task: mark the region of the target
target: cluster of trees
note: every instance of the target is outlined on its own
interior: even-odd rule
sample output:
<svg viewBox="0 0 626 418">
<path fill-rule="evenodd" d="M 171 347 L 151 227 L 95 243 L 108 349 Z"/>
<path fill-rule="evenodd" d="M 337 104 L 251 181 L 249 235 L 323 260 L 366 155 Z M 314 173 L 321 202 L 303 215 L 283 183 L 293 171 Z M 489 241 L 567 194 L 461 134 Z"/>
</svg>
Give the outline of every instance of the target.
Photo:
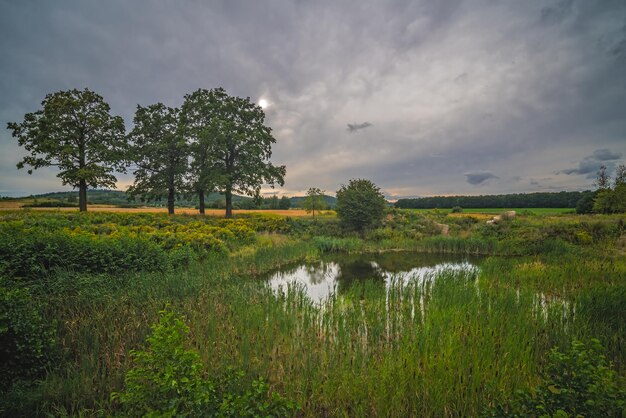
<svg viewBox="0 0 626 418">
<path fill-rule="evenodd" d="M 577 208 L 577 212 L 582 213 L 589 213 L 591 212 L 609 214 L 610 213 L 626 213 L 626 165 L 620 165 L 617 167 L 615 177 L 611 186 L 611 180 L 607 172 L 607 168 L 603 164 L 600 168 L 597 174 L 596 185 L 598 188 L 595 193 L 592 201 L 588 199 L 580 204 Z"/>
<path fill-rule="evenodd" d="M 285 166 L 275 166 L 269 161 L 272 155 L 271 146 L 275 141 L 270 128 L 264 125 L 264 111 L 249 99 L 229 96 L 222 87 L 210 90 L 200 89 L 185 96 L 182 108 L 170 108 L 161 103 L 137 107 L 133 128 L 127 135 L 122 117 L 111 115 L 109 106 L 101 96 L 87 89 L 63 91 L 47 95 L 40 110 L 25 115 L 23 122 L 7 124 L 13 135 L 30 154 L 17 164 L 17 168 L 30 167 L 28 172 L 46 166 L 57 166 L 62 183 L 78 188 L 80 211 L 87 210 L 87 188 L 105 187 L 114 189 L 116 181 L 115 172 L 124 173 L 131 166 L 136 180 L 127 192 L 145 201 L 167 199 L 169 213 L 174 214 L 174 203 L 177 195 L 194 193 L 199 197 L 199 212 L 204 214 L 204 195 L 217 190 L 225 195 L 226 217 L 232 217 L 232 195 L 236 193 L 258 197 L 262 184 L 284 185 Z"/>
<path fill-rule="evenodd" d="M 436 208 L 445 209 L 457 207 L 468 208 L 575 208 L 580 199 L 586 196 L 593 196 L 593 192 L 589 191 L 579 192 L 546 192 L 494 195 L 466 196 L 440 196 L 411 199 L 399 199 L 394 206 L 398 208 L 415 209 L 434 209 Z"/>
</svg>

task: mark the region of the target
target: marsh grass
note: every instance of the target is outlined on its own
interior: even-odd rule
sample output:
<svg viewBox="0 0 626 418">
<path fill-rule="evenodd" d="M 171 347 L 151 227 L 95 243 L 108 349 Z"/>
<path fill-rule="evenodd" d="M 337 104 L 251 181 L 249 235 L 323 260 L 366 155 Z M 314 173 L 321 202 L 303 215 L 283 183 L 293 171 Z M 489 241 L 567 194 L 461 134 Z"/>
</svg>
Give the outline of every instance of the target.
<svg viewBox="0 0 626 418">
<path fill-rule="evenodd" d="M 546 353 L 553 347 L 568 348 L 573 339 L 599 338 L 607 348 L 607 357 L 621 376 L 626 375 L 626 261 L 601 248 L 604 242 L 620 232 L 612 217 L 588 228 L 599 247 L 588 248 L 573 241 L 539 256 L 486 259 L 479 272 L 444 271 L 429 279 L 406 283 L 397 279 L 387 288 L 373 281 L 362 281 L 320 305 L 312 302 L 301 287 L 278 295 L 257 279 L 260 274 L 295 262 L 319 260 L 322 250 L 320 243 L 265 231 L 253 244 L 235 246 L 228 254 L 209 254 L 184 268 L 150 272 L 141 271 L 118 274 L 83 274 L 68 270 L 43 276 L 29 285 L 34 298 L 46 299 L 46 317 L 54 319 L 61 359 L 39 384 L 4 394 L 0 409 L 3 415 L 106 416 L 118 413 L 109 393 L 123 390 L 124 375 L 132 365 L 129 352 L 142 346 L 152 324 L 158 320 L 158 312 L 168 305 L 184 316 L 190 329 L 190 343 L 197 349 L 206 373 L 218 378 L 231 369 L 244 370 L 243 386 L 262 376 L 273 390 L 302 405 L 302 416 L 477 416 L 487 407 L 505 402 L 517 389 L 533 389 L 540 381 Z M 424 251 L 490 255 L 511 244 L 511 231 L 522 230 L 525 242 L 542 242 L 551 220 L 538 233 L 522 221 L 482 231 L 483 225 L 468 223 L 467 228 L 478 228 L 470 240 L 460 237 L 414 238 L 415 226 L 408 234 L 383 232 L 379 241 L 362 240 L 360 250 L 385 250 L 404 246 Z M 551 230 L 575 240 L 577 228 L 573 223 Z M 340 249 L 350 251 L 352 244 L 341 243 Z M 421 231 L 426 231 L 430 224 L 424 220 Z M 262 220 L 272 228 L 276 220 Z"/>
</svg>

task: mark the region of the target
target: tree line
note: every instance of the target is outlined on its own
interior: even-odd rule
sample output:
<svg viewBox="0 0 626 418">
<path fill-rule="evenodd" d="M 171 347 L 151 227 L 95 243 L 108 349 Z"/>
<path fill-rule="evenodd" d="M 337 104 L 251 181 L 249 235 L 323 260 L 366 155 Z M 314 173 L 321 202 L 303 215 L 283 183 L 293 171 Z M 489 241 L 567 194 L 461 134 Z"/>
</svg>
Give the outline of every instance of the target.
<svg viewBox="0 0 626 418">
<path fill-rule="evenodd" d="M 563 191 L 561 192 L 548 192 L 526 193 L 495 195 L 463 196 L 440 196 L 409 199 L 399 199 L 394 206 L 400 208 L 423 209 L 447 209 L 457 207 L 468 208 L 575 208 L 580 199 L 588 195 L 591 196 L 595 193 L 591 191 L 578 192 L 576 191 L 570 192 Z"/>
<path fill-rule="evenodd" d="M 176 196 L 194 194 L 198 196 L 200 213 L 205 213 L 204 200 L 205 194 L 215 191 L 225 194 L 226 217 L 232 217 L 232 197 L 234 192 L 258 198 L 262 184 L 283 186 L 286 167 L 271 164 L 272 146 L 276 141 L 269 127 L 265 125 L 265 115 L 262 109 L 247 98 L 229 96 L 223 88 L 199 89 L 185 96 L 181 108 L 168 107 L 161 103 L 137 107 L 133 121 L 134 127 L 127 134 L 122 117 L 111 115 L 109 106 L 100 95 L 87 89 L 62 91 L 46 95 L 41 109 L 25 115 L 22 122 L 10 122 L 7 126 L 20 145 L 30 153 L 17 164 L 18 169 L 28 167 L 29 174 L 40 167 L 57 166 L 62 183 L 79 189 L 79 210 L 87 211 L 87 189 L 100 187 L 115 188 L 115 172 L 126 173 L 129 168 L 135 177 L 133 185 L 128 190 L 129 196 L 146 201 L 167 199 L 168 213 L 173 214 Z"/>
</svg>

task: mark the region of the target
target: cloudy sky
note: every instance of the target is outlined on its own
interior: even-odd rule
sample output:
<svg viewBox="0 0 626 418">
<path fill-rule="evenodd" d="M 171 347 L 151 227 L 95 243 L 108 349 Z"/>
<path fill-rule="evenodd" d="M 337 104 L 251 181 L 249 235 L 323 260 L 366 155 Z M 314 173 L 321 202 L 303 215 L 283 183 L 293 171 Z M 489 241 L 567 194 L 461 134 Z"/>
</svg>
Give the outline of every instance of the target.
<svg viewBox="0 0 626 418">
<path fill-rule="evenodd" d="M 590 189 L 600 163 L 612 168 L 626 160 L 626 2 L 622 0 L 481 0 L 315 1 L 293 0 L 259 1 L 32 1 L 0 0 L 0 122 L 21 121 L 25 113 L 37 110 L 46 93 L 86 86 L 104 96 L 114 114 L 123 116 L 129 129 L 136 106 L 159 102 L 179 107 L 185 94 L 200 88 L 224 87 L 230 94 L 268 101 L 267 120 L 277 138 L 272 162 L 287 165 L 286 185 L 278 192 L 293 195 L 314 186 L 332 192 L 352 177 L 370 178 L 390 197 L 453 194 L 479 194 Z M 31 176 L 14 166 L 24 154 L 6 128 L 0 132 L 0 195 L 22 195 L 63 189 L 54 169 L 40 169 Z M 120 175 L 118 187 L 125 188 L 133 177 Z"/>
</svg>

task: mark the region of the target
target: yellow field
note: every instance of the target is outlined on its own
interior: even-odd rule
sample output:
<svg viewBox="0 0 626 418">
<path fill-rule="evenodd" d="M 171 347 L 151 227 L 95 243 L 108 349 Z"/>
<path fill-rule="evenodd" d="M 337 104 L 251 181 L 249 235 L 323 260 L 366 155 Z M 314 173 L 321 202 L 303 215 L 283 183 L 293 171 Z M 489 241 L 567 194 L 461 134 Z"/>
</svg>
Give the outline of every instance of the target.
<svg viewBox="0 0 626 418">
<path fill-rule="evenodd" d="M 88 205 L 88 211 L 97 212 L 113 212 L 136 213 L 167 213 L 167 208 L 144 207 L 136 208 L 122 208 L 111 205 Z M 284 216 L 297 217 L 312 216 L 303 209 L 291 209 L 289 210 L 233 210 L 233 214 L 259 213 L 280 215 Z M 18 201 L 0 201 L 0 210 L 12 210 L 21 209 L 24 204 L 31 203 L 23 200 Z M 76 207 L 64 207 L 59 208 L 29 208 L 26 210 L 41 211 L 61 211 L 66 212 L 79 211 Z M 225 216 L 225 209 L 206 209 L 205 211 L 207 216 Z M 175 214 L 198 214 L 198 210 L 191 208 L 175 208 Z M 321 214 L 316 213 L 316 216 L 328 216 L 334 214 L 334 211 L 322 211 Z"/>
</svg>

